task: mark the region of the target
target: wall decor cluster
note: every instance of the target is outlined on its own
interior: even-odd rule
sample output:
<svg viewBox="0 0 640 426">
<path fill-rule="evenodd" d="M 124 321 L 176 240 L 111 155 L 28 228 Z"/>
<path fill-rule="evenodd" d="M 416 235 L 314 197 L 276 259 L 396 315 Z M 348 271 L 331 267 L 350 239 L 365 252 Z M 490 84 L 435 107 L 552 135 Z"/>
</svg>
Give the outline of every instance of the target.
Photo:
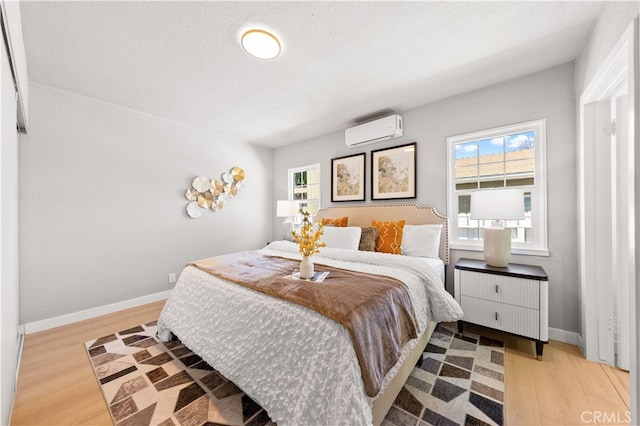
<svg viewBox="0 0 640 426">
<path fill-rule="evenodd" d="M 186 190 L 185 197 L 190 201 L 186 207 L 186 211 L 189 217 L 193 218 L 197 218 L 201 217 L 204 210 L 216 212 L 221 210 L 226 202 L 237 195 L 244 187 L 245 171 L 239 167 L 232 167 L 230 170 L 221 174 L 220 179 L 211 179 L 201 176 L 194 178 L 191 187 Z"/>
<path fill-rule="evenodd" d="M 416 198 L 416 142 L 394 147 L 371 151 L 371 185 L 372 189 L 371 200 Z M 365 201 L 365 170 L 366 152 L 353 155 L 331 159 L 331 185 L 332 189 L 331 202 L 350 201 Z"/>
</svg>

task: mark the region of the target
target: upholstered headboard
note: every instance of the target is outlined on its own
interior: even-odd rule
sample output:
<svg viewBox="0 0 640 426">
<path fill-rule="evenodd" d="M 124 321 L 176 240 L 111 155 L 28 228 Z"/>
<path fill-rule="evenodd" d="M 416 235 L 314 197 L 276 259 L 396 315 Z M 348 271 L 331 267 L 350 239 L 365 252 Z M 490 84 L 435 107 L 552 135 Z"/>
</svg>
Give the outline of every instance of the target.
<svg viewBox="0 0 640 426">
<path fill-rule="evenodd" d="M 374 219 L 381 221 L 392 221 L 405 220 L 407 224 L 413 225 L 426 224 L 442 224 L 441 240 L 439 253 L 441 258 L 445 264 L 449 264 L 449 257 L 448 218 L 440 214 L 432 207 L 425 207 L 412 204 L 398 204 L 396 205 L 370 205 L 330 207 L 319 211 L 315 217 L 316 220 L 322 218 L 337 218 L 348 216 L 348 225 L 353 226 L 366 227 L 371 226 L 371 220 Z"/>
</svg>

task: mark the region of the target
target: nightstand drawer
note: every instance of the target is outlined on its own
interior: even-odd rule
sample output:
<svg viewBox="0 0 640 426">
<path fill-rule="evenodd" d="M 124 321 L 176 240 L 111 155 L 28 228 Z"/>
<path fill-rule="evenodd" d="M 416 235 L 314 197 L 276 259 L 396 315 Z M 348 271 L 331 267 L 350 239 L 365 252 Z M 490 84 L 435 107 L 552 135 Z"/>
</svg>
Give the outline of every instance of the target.
<svg viewBox="0 0 640 426">
<path fill-rule="evenodd" d="M 539 309 L 539 282 L 535 280 L 469 271 L 460 270 L 460 291 L 462 296 L 467 296 L 476 298 L 534 309 Z"/>
<path fill-rule="evenodd" d="M 540 339 L 540 313 L 538 310 L 474 298 L 462 295 L 461 300 L 461 304 L 464 314 L 464 321 L 493 328 L 520 335 L 536 339 Z"/>
</svg>

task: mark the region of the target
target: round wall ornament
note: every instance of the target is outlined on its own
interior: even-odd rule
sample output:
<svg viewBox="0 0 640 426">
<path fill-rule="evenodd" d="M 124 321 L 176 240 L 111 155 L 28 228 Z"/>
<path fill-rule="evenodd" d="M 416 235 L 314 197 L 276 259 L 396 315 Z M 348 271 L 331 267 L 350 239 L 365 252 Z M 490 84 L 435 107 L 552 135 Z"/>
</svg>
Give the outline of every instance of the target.
<svg viewBox="0 0 640 426">
<path fill-rule="evenodd" d="M 245 172 L 242 168 L 238 167 L 233 167 L 231 170 L 231 175 L 233 179 L 237 182 L 244 180 L 245 176 Z"/>
<path fill-rule="evenodd" d="M 189 201 L 196 201 L 199 194 L 199 193 L 195 188 L 191 187 L 186 191 L 185 196 Z"/>
<path fill-rule="evenodd" d="M 191 201 L 193 202 L 188 203 L 186 209 L 186 211 L 189 217 L 194 218 L 198 218 L 202 216 L 202 210 L 195 201 Z"/>
<path fill-rule="evenodd" d="M 199 176 L 195 178 L 192 183 L 192 187 L 196 190 L 201 193 L 209 190 L 210 188 L 210 181 L 208 178 Z"/>
<path fill-rule="evenodd" d="M 217 179 L 211 181 L 210 188 L 210 192 L 215 196 L 217 196 L 224 192 L 224 187 L 221 181 Z"/>
<path fill-rule="evenodd" d="M 213 202 L 213 195 L 209 192 L 203 192 L 198 196 L 197 203 L 198 205 L 203 208 L 210 208 Z"/>
</svg>

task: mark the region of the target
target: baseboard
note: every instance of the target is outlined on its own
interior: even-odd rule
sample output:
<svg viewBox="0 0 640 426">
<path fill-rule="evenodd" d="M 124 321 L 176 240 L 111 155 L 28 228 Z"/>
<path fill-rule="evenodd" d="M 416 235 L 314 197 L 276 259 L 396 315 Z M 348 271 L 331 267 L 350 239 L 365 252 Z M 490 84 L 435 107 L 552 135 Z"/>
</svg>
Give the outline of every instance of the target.
<svg viewBox="0 0 640 426">
<path fill-rule="evenodd" d="M 566 343 L 578 346 L 580 346 L 581 338 L 580 334 L 560 329 L 550 327 L 548 331 L 549 333 L 549 339 Z"/>
<path fill-rule="evenodd" d="M 22 326 L 17 337 L 18 341 L 17 345 L 16 364 L 15 380 L 14 387 L 14 395 L 17 391 L 18 387 L 18 379 L 24 343 L 24 329 Z"/>
<path fill-rule="evenodd" d="M 15 376 L 14 387 L 13 392 L 11 398 L 11 407 L 9 413 L 9 425 L 11 422 L 16 394 L 18 389 L 18 378 L 19 374 L 24 343 L 24 326 L 20 325 L 18 326 L 17 343 L 16 363 Z"/>
<path fill-rule="evenodd" d="M 65 325 L 71 324 L 77 322 L 120 311 L 126 309 L 166 299 L 170 296 L 171 290 L 161 292 L 137 298 L 115 303 L 94 308 L 77 312 L 47 319 L 24 324 L 24 333 L 28 335 L 34 333 Z"/>
<path fill-rule="evenodd" d="M 580 334 L 578 343 L 577 345 L 586 359 L 586 350 L 584 344 L 584 339 L 582 335 L 581 336 Z"/>
</svg>

